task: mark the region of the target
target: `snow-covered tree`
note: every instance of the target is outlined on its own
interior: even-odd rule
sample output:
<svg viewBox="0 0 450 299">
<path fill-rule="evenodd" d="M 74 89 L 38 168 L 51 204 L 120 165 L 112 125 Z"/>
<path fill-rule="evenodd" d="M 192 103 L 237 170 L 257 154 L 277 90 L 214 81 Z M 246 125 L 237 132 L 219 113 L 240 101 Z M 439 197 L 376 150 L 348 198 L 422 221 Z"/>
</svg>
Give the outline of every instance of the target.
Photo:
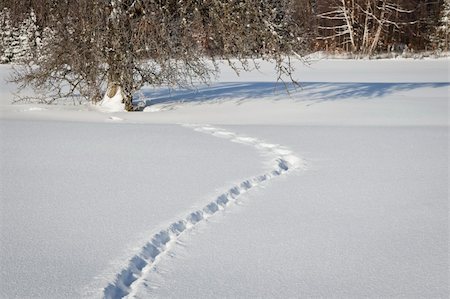
<svg viewBox="0 0 450 299">
<path fill-rule="evenodd" d="M 36 17 L 33 11 L 30 11 L 26 18 L 24 18 L 19 24 L 13 24 L 11 21 L 10 13 L 8 9 L 5 8 L 0 11 L 0 63 L 19 62 L 30 58 L 34 49 L 40 41 L 38 29 L 36 23 Z"/>
<path fill-rule="evenodd" d="M 134 110 L 132 100 L 133 94 L 145 84 L 189 85 L 197 81 L 207 81 L 217 70 L 216 60 L 223 59 L 228 61 L 234 66 L 245 70 L 248 62 L 255 58 L 270 59 L 276 62 L 280 78 L 291 75 L 292 69 L 289 60 L 290 55 L 300 55 L 303 47 L 302 32 L 293 17 L 292 0 L 166 0 L 91 0 L 69 1 L 46 0 L 45 9 L 36 12 L 38 18 L 51 34 L 51 39 L 28 59 L 22 70 L 17 74 L 16 81 L 28 85 L 53 91 L 52 97 L 62 97 L 78 94 L 96 102 L 104 98 L 122 98 L 126 110 Z"/>
<path fill-rule="evenodd" d="M 444 0 L 441 11 L 439 20 L 439 24 L 431 38 L 432 41 L 436 44 L 438 49 L 444 51 L 449 51 L 450 47 L 450 0 Z"/>
</svg>

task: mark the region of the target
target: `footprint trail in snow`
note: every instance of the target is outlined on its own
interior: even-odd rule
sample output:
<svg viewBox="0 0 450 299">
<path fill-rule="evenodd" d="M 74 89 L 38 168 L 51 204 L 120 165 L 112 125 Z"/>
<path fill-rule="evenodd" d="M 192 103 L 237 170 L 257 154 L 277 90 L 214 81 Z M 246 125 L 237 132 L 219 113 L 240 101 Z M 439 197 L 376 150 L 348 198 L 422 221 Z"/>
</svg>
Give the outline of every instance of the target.
<svg viewBox="0 0 450 299">
<path fill-rule="evenodd" d="M 225 138 L 233 142 L 251 146 L 255 148 L 267 158 L 264 162 L 269 164 L 270 170 L 262 174 L 243 181 L 233 186 L 223 193 L 219 195 L 201 209 L 191 212 L 187 216 L 172 223 L 155 235 L 151 236 L 150 240 L 140 249 L 139 253 L 135 255 L 129 260 L 128 265 L 121 270 L 116 276 L 114 280 L 107 285 L 103 290 L 103 297 L 109 299 L 113 299 L 126 297 L 133 298 L 137 287 L 147 269 L 154 266 L 161 257 L 168 253 L 169 249 L 174 245 L 181 234 L 194 227 L 200 222 L 212 216 L 219 211 L 227 207 L 230 203 L 235 201 L 239 196 L 254 187 L 275 177 L 285 174 L 294 169 L 298 169 L 304 167 L 304 162 L 291 151 L 280 145 L 267 143 L 256 138 L 241 136 L 223 129 L 216 128 L 208 125 L 183 125 L 196 131 L 212 135 L 216 137 Z"/>
</svg>

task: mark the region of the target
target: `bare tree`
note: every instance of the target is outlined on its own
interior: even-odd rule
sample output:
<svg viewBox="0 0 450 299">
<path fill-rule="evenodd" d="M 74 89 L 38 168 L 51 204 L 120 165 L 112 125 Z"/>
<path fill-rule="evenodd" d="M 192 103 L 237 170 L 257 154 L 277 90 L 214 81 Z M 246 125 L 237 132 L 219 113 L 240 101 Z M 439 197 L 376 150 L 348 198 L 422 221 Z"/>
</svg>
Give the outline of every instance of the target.
<svg viewBox="0 0 450 299">
<path fill-rule="evenodd" d="M 15 80 L 25 86 L 29 85 L 44 90 L 52 97 L 82 96 L 94 102 L 100 101 L 105 93 L 108 98 L 122 96 L 126 111 L 133 110 L 133 94 L 146 84 L 187 86 L 199 81 L 208 81 L 218 70 L 216 60 L 223 59 L 229 61 L 234 67 L 246 70 L 250 60 L 257 58 L 275 60 L 279 74 L 278 79 L 286 75 L 292 79 L 292 66 L 289 61 L 291 55 L 302 55 L 301 51 L 305 48 L 301 26 L 293 19 L 292 0 L 228 0 L 84 0 L 76 1 L 66 0 L 18 0 L 29 3 L 28 7 L 39 7 L 35 10 L 44 46 L 35 48 L 32 55 L 17 72 Z"/>
<path fill-rule="evenodd" d="M 405 18 L 404 15 L 412 15 L 416 8 L 407 9 L 402 5 L 402 1 L 396 0 L 334 0 L 333 5 L 324 11 L 318 14 L 320 35 L 316 39 L 333 41 L 346 49 L 348 44 L 350 52 L 358 52 L 370 55 L 376 50 L 383 38 L 383 34 L 387 34 L 391 31 L 396 30 L 402 30 L 405 26 L 417 23 L 417 19 Z"/>
</svg>

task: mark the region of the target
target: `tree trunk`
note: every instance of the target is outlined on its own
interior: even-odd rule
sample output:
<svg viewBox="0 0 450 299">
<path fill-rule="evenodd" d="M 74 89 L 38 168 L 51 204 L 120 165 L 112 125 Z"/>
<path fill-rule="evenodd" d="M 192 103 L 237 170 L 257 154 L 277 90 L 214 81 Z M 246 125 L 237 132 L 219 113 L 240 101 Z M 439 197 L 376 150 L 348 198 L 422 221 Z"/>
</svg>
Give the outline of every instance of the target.
<svg viewBox="0 0 450 299">
<path fill-rule="evenodd" d="M 124 92 L 123 93 L 123 97 L 124 107 L 126 111 L 135 111 L 134 107 L 132 103 L 132 95 L 127 93 L 126 91 Z"/>
<path fill-rule="evenodd" d="M 109 68 L 108 71 L 108 83 L 107 96 L 111 98 L 116 96 L 120 97 L 126 111 L 133 111 L 132 99 L 133 71 L 132 64 L 128 63 L 130 52 L 128 48 L 131 43 L 131 30 L 129 21 L 123 11 L 124 3 L 120 0 L 110 0 L 109 3 L 111 10 L 107 26 L 108 36 L 108 49 L 107 60 Z M 120 91 L 120 95 L 116 94 Z"/>
<path fill-rule="evenodd" d="M 386 0 L 383 0 L 381 8 L 380 17 L 378 21 L 378 26 L 372 42 L 370 47 L 369 48 L 368 54 L 371 55 L 374 51 L 376 48 L 381 35 L 382 30 L 384 25 L 386 10 Z"/>
<path fill-rule="evenodd" d="M 349 37 L 350 39 L 352 52 L 355 52 L 357 48 L 356 49 L 355 39 L 354 41 L 355 35 L 353 24 L 353 22 L 351 14 L 353 13 L 347 5 L 345 1 L 346 0 L 341 0 L 342 7 L 341 8 L 344 15 L 345 20 L 349 33 Z"/>
<path fill-rule="evenodd" d="M 368 51 L 367 51 L 369 44 L 369 20 L 370 14 L 369 16 L 370 6 L 370 0 L 367 0 L 366 5 L 366 11 L 364 21 L 364 27 L 362 45 L 360 51 L 365 54 L 367 54 Z"/>
<path fill-rule="evenodd" d="M 121 101 L 122 104 L 124 104 L 124 109 L 127 111 L 133 111 L 135 110 L 132 103 L 132 96 L 119 82 L 115 81 L 111 81 L 108 83 L 108 87 L 106 93 L 105 98 L 109 100 L 112 100 L 113 98 L 118 101 Z"/>
</svg>

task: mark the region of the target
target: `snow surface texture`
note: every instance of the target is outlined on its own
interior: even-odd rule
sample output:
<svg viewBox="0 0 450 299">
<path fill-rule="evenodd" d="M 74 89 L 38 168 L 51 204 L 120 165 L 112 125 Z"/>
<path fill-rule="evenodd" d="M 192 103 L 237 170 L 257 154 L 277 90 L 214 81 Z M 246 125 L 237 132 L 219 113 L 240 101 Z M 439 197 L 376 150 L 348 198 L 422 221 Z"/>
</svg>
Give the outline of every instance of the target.
<svg viewBox="0 0 450 299">
<path fill-rule="evenodd" d="M 201 209 L 192 212 L 187 216 L 171 224 L 165 229 L 152 236 L 151 240 L 143 246 L 141 251 L 136 255 L 131 258 L 127 267 L 121 270 L 114 282 L 108 285 L 104 291 L 104 298 L 121 298 L 126 296 L 135 297 L 133 285 L 134 282 L 140 283 L 139 279 L 155 265 L 158 259 L 168 251 L 181 235 L 187 230 L 193 227 L 198 223 L 209 218 L 217 212 L 236 200 L 240 195 L 246 192 L 250 189 L 285 173 L 290 170 L 297 169 L 303 164 L 300 159 L 289 150 L 279 145 L 264 142 L 255 138 L 240 136 L 228 131 L 209 126 L 195 125 L 187 125 L 197 131 L 228 139 L 233 142 L 253 146 L 269 158 L 269 163 L 274 165 L 272 170 L 268 172 L 243 181 L 238 184 L 233 186 L 227 191 L 217 196 L 216 198 Z"/>
<path fill-rule="evenodd" d="M 219 214 L 206 224 L 202 224 L 194 231 L 182 236 L 166 258 L 160 261 L 154 270 L 148 272 L 141 285 L 136 287 L 136 298 L 408 298 L 448 298 L 448 132 L 446 127 L 326 127 L 270 126 L 228 126 L 223 128 L 278 143 L 289 144 L 291 150 L 308 159 L 307 171 L 295 172 L 264 188 L 258 188 L 241 197 L 241 204 Z"/>
<path fill-rule="evenodd" d="M 0 249 L 1 279 L 0 298 L 76 298 L 101 294 L 104 288 L 126 264 L 130 257 L 153 235 L 188 212 L 198 209 L 226 187 L 262 171 L 260 161 L 254 150 L 219 138 L 213 138 L 176 125 L 160 125 L 152 126 L 139 124 L 31 121 L 19 121 L 1 120 L 0 124 L 1 236 Z"/>
<path fill-rule="evenodd" d="M 192 91 L 147 88 L 141 92 L 149 105 L 144 113 L 106 112 L 94 105 L 43 105 L 28 103 L 10 104 L 15 86 L 2 84 L 0 90 L 1 187 L 0 298 L 54 298 L 103 297 L 106 286 L 135 298 L 162 297 L 369 297 L 448 298 L 448 129 L 449 59 L 427 60 L 384 60 L 374 61 L 320 60 L 307 66 L 299 65 L 297 77 L 303 86 L 288 93 L 273 81 L 273 65 L 261 63 L 261 70 L 236 76 L 224 65 L 219 79 L 209 87 L 200 86 Z M 263 182 L 249 192 L 228 200 L 236 203 L 223 210 L 217 202 L 220 194 L 230 194 L 232 187 L 278 168 L 274 155 L 229 141 L 242 135 L 283 145 L 308 160 L 308 171 L 295 171 L 279 177 L 276 183 Z M 133 263 L 147 252 L 143 249 L 162 231 L 169 232 L 172 240 L 160 248 L 156 258 L 147 258 L 141 272 L 134 269 Z M 179 220 L 187 221 L 193 211 L 202 211 L 211 202 L 217 205 L 218 211 L 180 233 Z M 219 138 L 183 127 L 178 123 L 211 124 L 210 128 L 222 127 Z M 5 79 L 10 73 L 9 66 L 0 66 L 0 76 Z M 122 271 L 129 272 L 133 284 L 120 276 Z"/>
</svg>

